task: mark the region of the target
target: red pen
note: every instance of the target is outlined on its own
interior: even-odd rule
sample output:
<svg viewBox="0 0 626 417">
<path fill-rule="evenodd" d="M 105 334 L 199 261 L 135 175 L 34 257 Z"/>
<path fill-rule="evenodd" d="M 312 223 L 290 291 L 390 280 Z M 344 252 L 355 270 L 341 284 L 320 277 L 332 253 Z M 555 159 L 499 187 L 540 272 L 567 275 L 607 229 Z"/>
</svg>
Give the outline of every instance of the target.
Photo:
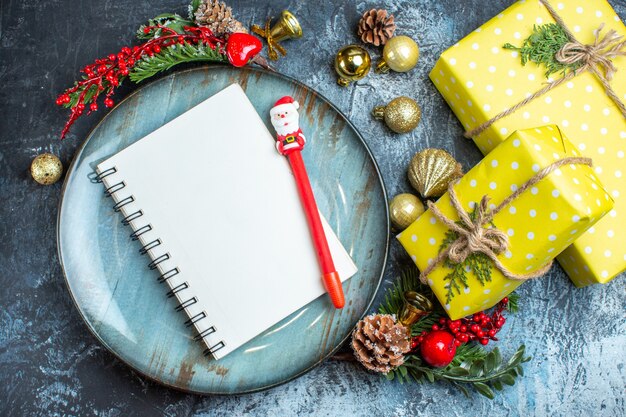
<svg viewBox="0 0 626 417">
<path fill-rule="evenodd" d="M 277 133 L 276 146 L 279 153 L 287 157 L 292 169 L 316 250 L 318 261 L 321 267 L 323 284 L 330 297 L 333 304 L 336 308 L 343 308 L 345 301 L 340 277 L 336 270 L 321 221 L 320 216 L 301 153 L 304 147 L 306 140 L 299 126 L 298 102 L 288 95 L 278 100 L 270 111 L 271 121 Z"/>
</svg>

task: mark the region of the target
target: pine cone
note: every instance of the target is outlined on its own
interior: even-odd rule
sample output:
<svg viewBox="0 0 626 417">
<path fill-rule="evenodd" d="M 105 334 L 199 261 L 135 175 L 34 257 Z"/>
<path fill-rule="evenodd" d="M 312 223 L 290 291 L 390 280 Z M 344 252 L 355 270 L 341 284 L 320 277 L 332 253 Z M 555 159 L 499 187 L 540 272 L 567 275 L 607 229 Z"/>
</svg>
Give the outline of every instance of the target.
<svg viewBox="0 0 626 417">
<path fill-rule="evenodd" d="M 202 0 L 202 2 L 198 7 L 194 14 L 194 20 L 198 25 L 208 27 L 217 37 L 228 35 L 232 33 L 239 32 L 248 33 L 247 29 L 237 20 L 232 15 L 232 9 L 224 3 L 217 0 Z"/>
<path fill-rule="evenodd" d="M 393 15 L 388 15 L 387 11 L 383 9 L 371 9 L 363 14 L 363 17 L 360 19 L 358 27 L 358 35 L 363 42 L 374 44 L 375 46 L 384 45 L 388 39 L 392 37 L 396 29 Z"/>
<path fill-rule="evenodd" d="M 358 322 L 356 327 L 353 332 L 351 344 L 357 359 L 368 369 L 378 372 L 387 373 L 404 362 L 404 354 L 409 352 L 411 346 L 408 329 L 400 324 L 396 324 L 394 316 L 390 315 L 371 315 Z"/>
</svg>

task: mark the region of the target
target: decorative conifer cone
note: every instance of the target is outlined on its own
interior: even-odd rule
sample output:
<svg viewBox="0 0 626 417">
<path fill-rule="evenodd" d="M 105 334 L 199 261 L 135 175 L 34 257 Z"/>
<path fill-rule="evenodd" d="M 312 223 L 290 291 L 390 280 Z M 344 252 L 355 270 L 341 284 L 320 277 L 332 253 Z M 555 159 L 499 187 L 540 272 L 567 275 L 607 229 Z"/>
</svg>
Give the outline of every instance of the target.
<svg viewBox="0 0 626 417">
<path fill-rule="evenodd" d="M 218 0 L 203 0 L 194 13 L 194 20 L 198 25 L 207 27 L 217 36 L 229 35 L 238 32 L 248 33 L 247 29 L 237 20 L 232 15 L 232 9 L 225 4 L 225 3 Z"/>
<path fill-rule="evenodd" d="M 411 345 L 408 329 L 395 321 L 394 315 L 370 315 L 358 322 L 356 327 L 353 332 L 351 345 L 354 351 L 356 357 L 366 368 L 376 372 L 387 373 L 404 362 L 404 355 L 410 351 Z"/>
<path fill-rule="evenodd" d="M 366 43 L 370 43 L 376 46 L 385 45 L 388 39 L 392 37 L 396 29 L 393 15 L 388 16 L 388 12 L 383 9 L 371 9 L 363 14 L 362 18 L 360 19 L 357 32 L 362 41 Z"/>
</svg>

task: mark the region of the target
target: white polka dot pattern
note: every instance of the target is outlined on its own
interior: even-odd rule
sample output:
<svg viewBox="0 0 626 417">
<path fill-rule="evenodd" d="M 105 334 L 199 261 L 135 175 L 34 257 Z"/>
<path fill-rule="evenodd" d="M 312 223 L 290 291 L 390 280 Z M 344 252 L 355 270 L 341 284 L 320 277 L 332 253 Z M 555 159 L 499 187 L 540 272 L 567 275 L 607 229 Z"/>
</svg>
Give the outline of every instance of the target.
<svg viewBox="0 0 626 417">
<path fill-rule="evenodd" d="M 562 175 L 551 174 L 523 193 L 506 208 L 494 216 L 494 224 L 509 236 L 509 249 L 499 257 L 504 265 L 515 273 L 522 273 L 537 269 L 563 250 L 604 214 L 611 210 L 613 201 L 598 182 L 591 167 L 567 165 L 560 168 Z M 574 147 L 553 125 L 541 128 L 517 131 L 506 141 L 496 148 L 462 178 L 456 187 L 457 194 L 462 205 L 470 210 L 485 194 L 489 195 L 491 204 L 499 204 L 512 193 L 511 184 L 522 185 L 536 174 L 533 168 L 536 164 L 540 170 L 557 160 L 579 153 Z M 493 270 L 492 281 L 482 286 L 472 273 L 468 274 L 470 291 L 464 291 L 454 296 L 447 311 L 453 320 L 491 306 L 519 286 L 522 282 L 505 279 L 499 271 Z M 447 229 L 441 222 L 432 222 L 433 215 L 428 211 L 402 233 L 398 239 L 414 260 L 419 269 L 423 269 L 436 257 Z M 433 271 L 429 277 L 433 291 L 441 302 L 445 303 L 448 268 L 441 266 Z M 446 193 L 436 204 L 443 213 L 454 220 L 458 219 L 450 203 L 449 197 Z M 512 156 L 517 164 L 517 169 L 512 168 Z M 493 295 L 486 303 L 485 297 L 489 293 Z M 574 195 L 584 196 L 579 202 Z M 588 203 L 598 200 L 600 205 Z M 558 141 L 551 140 L 556 136 Z M 603 257 L 608 254 L 602 251 Z"/>
<path fill-rule="evenodd" d="M 626 187 L 624 161 L 626 146 L 626 122 L 593 74 L 583 73 L 530 103 L 518 111 L 498 121 L 474 140 L 485 155 L 516 130 L 553 123 L 558 124 L 582 153 L 594 159 L 595 173 L 615 201 L 614 212 L 600 221 L 595 235 L 585 233 L 564 252 L 575 261 L 564 262 L 564 257 L 557 258 L 577 286 L 608 282 L 615 276 L 626 269 L 626 232 L 619 233 L 626 218 Z M 503 49 L 502 45 L 507 42 L 518 45 L 532 33 L 533 26 L 538 22 L 551 23 L 555 20 L 538 0 L 516 3 L 458 43 L 456 48 L 444 52 L 431 73 L 431 79 L 441 71 L 441 85 L 435 79 L 435 84 L 465 127 L 471 130 L 536 91 L 546 84 L 545 68 L 531 64 L 522 67 L 518 52 Z M 558 12 L 582 43 L 593 43 L 595 29 L 604 23 L 604 32 L 614 28 L 621 36 L 626 36 L 626 28 L 606 0 L 569 0 L 554 3 Z M 618 57 L 613 60 L 618 69 L 611 83 L 616 93 L 626 101 L 626 57 Z M 590 255 L 583 250 L 588 246 L 594 248 L 594 253 Z M 455 76 L 457 82 L 454 86 L 445 80 Z M 615 231 L 613 238 L 607 240 L 606 235 L 609 230 Z M 581 194 L 582 199 L 576 203 L 582 204 L 588 200 Z M 512 158 L 508 165 L 520 163 Z M 589 205 L 598 206 L 594 198 Z M 559 74 L 552 74 L 552 79 L 558 79 Z M 452 67 L 449 63 L 453 59 L 456 65 Z"/>
</svg>

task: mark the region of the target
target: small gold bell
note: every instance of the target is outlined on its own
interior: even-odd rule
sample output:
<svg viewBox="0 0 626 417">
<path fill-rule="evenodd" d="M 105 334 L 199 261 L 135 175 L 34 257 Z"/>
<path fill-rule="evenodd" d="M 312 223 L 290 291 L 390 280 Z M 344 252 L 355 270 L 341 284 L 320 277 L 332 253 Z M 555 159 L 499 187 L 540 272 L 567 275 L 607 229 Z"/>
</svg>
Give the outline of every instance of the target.
<svg viewBox="0 0 626 417">
<path fill-rule="evenodd" d="M 348 86 L 350 82 L 359 80 L 365 77 L 371 69 L 371 58 L 368 52 L 360 46 L 354 45 L 349 45 L 339 50 L 335 58 L 335 70 L 339 76 L 337 83 L 342 86 Z"/>
<path fill-rule="evenodd" d="M 268 54 L 271 60 L 278 60 L 277 50 L 284 56 L 286 55 L 286 51 L 278 42 L 288 39 L 302 37 L 303 33 L 301 26 L 295 16 L 287 10 L 283 10 L 279 19 L 273 26 L 270 26 L 272 18 L 268 19 L 264 28 L 257 25 L 252 25 L 252 31 L 258 35 L 266 39 L 268 46 Z"/>
<path fill-rule="evenodd" d="M 298 38 L 302 37 L 303 33 L 302 29 L 298 21 L 294 15 L 287 10 L 281 12 L 281 16 L 274 26 L 270 30 L 270 34 L 272 38 L 275 42 L 279 42 L 283 40 L 294 38 Z"/>
<path fill-rule="evenodd" d="M 404 294 L 404 303 L 399 315 L 398 321 L 405 327 L 409 327 L 411 326 L 422 318 L 430 314 L 433 307 L 432 302 L 425 296 L 415 291 L 406 291 Z"/>
</svg>

